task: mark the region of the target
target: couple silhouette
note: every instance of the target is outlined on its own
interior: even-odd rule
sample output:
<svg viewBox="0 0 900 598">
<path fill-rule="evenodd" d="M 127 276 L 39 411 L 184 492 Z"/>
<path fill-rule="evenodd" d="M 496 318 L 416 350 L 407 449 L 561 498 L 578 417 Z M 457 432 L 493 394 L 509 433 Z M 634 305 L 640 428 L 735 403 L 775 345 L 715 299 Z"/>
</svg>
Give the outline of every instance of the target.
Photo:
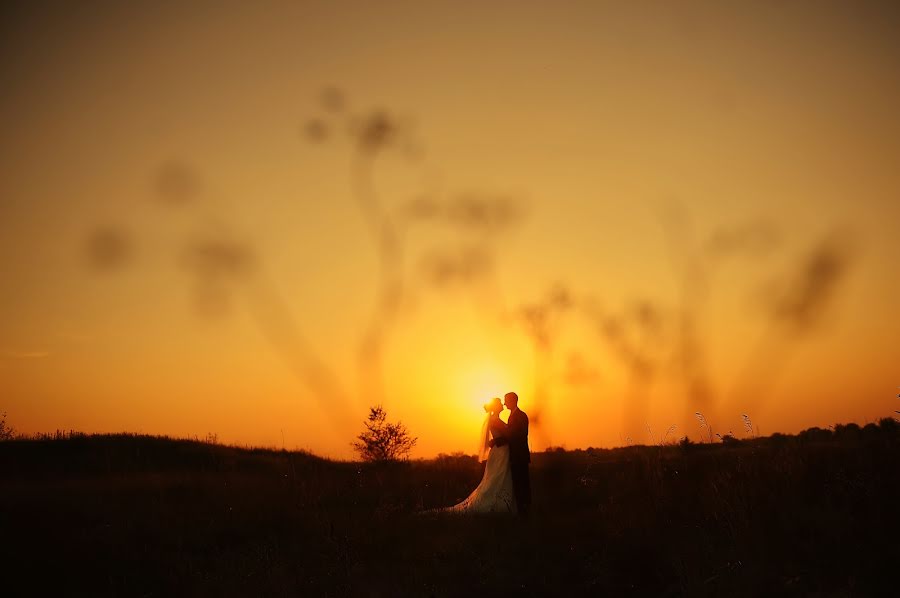
<svg viewBox="0 0 900 598">
<path fill-rule="evenodd" d="M 529 515 L 531 500 L 530 477 L 529 473 L 530 455 L 528 440 L 529 421 L 526 413 L 518 408 L 518 395 L 511 391 L 504 396 L 503 402 L 498 398 L 494 398 L 483 406 L 487 414 L 483 425 L 478 448 L 479 461 L 486 463 L 482 481 L 465 500 L 445 510 L 452 512 L 490 513 L 495 512 L 515 513 L 524 518 Z M 506 423 L 499 417 L 504 408 L 510 410 Z"/>
</svg>

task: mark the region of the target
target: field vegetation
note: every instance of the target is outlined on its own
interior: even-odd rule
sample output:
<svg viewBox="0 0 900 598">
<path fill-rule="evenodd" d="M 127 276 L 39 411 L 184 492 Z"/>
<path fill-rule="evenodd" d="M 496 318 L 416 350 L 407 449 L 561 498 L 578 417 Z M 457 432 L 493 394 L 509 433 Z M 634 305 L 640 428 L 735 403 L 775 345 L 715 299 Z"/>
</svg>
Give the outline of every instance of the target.
<svg viewBox="0 0 900 598">
<path fill-rule="evenodd" d="M 483 468 L 471 455 L 442 455 L 434 459 L 387 463 L 335 462 L 304 452 L 222 446 L 214 438 L 188 440 L 125 434 L 97 435 L 66 433 L 0 441 L 0 561 L 5 595 L 171 596 L 176 595 L 412 596 L 543 595 L 873 595 L 895 587 L 900 542 L 900 427 L 893 418 L 862 427 L 852 424 L 764 438 L 570 451 L 555 449 L 533 455 L 534 509 L 530 520 L 426 514 L 427 509 L 455 504 L 477 485 Z"/>
</svg>

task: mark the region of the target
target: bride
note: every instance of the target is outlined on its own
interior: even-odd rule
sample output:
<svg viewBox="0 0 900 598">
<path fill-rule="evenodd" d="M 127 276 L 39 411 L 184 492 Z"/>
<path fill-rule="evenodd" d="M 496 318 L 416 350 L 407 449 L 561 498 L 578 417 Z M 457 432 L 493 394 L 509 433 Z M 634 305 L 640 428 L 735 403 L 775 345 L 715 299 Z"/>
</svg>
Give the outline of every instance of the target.
<svg viewBox="0 0 900 598">
<path fill-rule="evenodd" d="M 449 512 L 466 513 L 489 513 L 494 512 L 515 513 L 516 507 L 514 496 L 508 444 L 494 446 L 495 440 L 506 435 L 506 424 L 500 419 L 499 414 L 504 408 L 500 398 L 494 398 L 484 406 L 487 415 L 483 424 L 478 447 L 478 455 L 480 463 L 486 461 L 483 477 L 479 485 L 465 500 L 444 510 Z"/>
</svg>

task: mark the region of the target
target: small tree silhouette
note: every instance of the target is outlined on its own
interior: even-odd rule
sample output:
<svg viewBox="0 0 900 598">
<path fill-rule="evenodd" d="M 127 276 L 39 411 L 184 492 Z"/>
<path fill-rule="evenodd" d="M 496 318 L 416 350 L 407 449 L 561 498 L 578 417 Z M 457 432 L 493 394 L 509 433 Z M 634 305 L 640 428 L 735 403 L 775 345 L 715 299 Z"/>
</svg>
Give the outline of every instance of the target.
<svg viewBox="0 0 900 598">
<path fill-rule="evenodd" d="M 15 429 L 9 426 L 6 421 L 7 414 L 4 411 L 0 416 L 0 441 L 12 439 L 15 434 Z"/>
<path fill-rule="evenodd" d="M 351 445 L 364 461 L 377 462 L 397 461 L 403 459 L 407 459 L 412 449 L 417 443 L 417 437 L 411 437 L 407 429 L 401 422 L 391 423 L 387 421 L 387 415 L 381 405 L 370 407 L 370 413 L 365 423 L 366 429 Z"/>
</svg>

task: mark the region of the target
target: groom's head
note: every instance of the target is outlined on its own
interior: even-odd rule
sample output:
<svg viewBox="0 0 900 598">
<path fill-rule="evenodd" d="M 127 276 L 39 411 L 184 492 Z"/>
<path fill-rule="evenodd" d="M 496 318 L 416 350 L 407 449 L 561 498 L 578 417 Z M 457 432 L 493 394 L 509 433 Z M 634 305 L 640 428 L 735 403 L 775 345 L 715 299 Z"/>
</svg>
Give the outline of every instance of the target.
<svg viewBox="0 0 900 598">
<path fill-rule="evenodd" d="M 504 395 L 504 404 L 510 411 L 514 410 L 517 406 L 518 401 L 518 397 L 516 393 L 512 392 L 509 392 Z"/>
</svg>

